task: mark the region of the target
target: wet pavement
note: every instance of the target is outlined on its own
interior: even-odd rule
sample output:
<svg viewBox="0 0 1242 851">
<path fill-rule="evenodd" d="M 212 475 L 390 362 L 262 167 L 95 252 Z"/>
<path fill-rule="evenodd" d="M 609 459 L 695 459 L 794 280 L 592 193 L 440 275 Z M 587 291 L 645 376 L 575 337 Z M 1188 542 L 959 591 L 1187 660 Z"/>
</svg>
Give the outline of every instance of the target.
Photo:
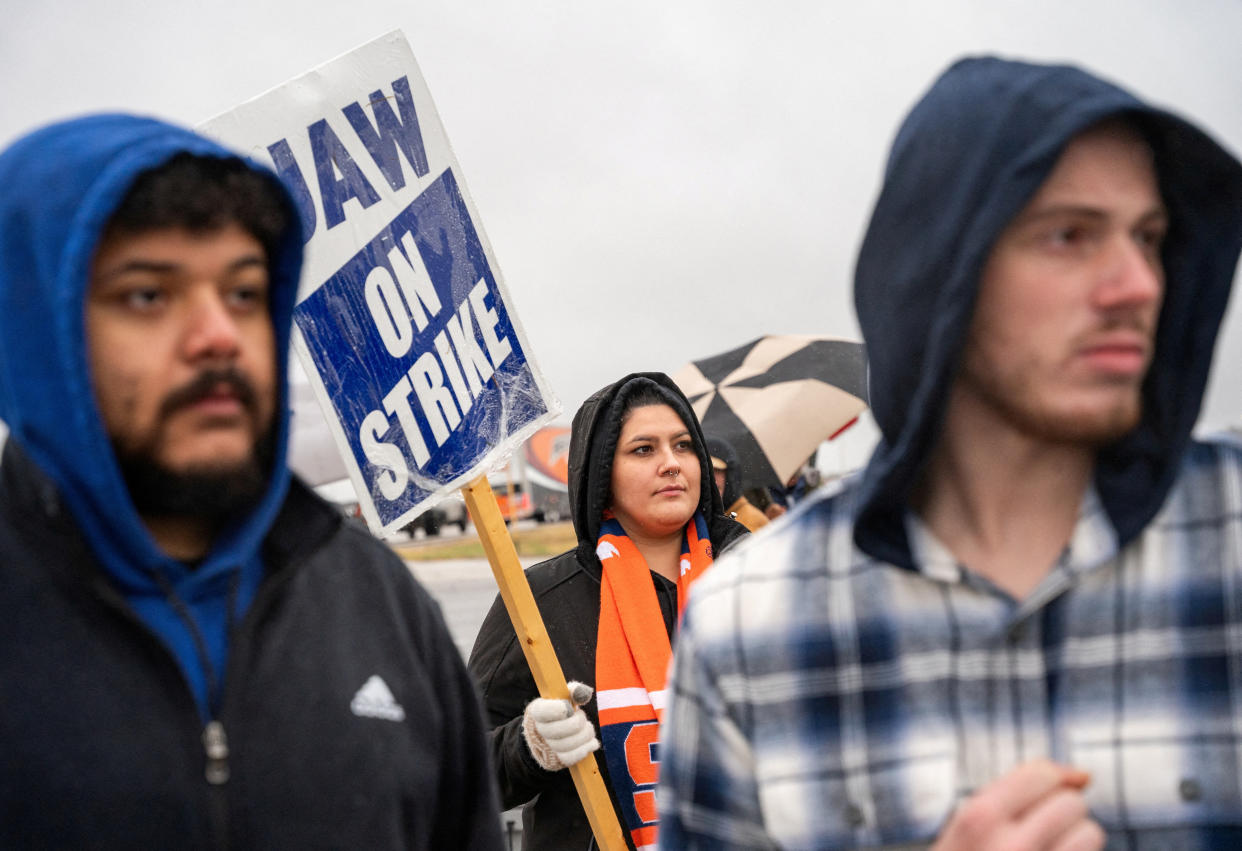
<svg viewBox="0 0 1242 851">
<path fill-rule="evenodd" d="M 406 561 L 415 576 L 440 604 L 452 636 L 464 659 L 468 658 L 480 625 L 498 593 L 497 584 L 487 559 L 452 559 L 437 561 Z M 523 558 L 522 563 L 526 568 L 542 559 L 537 558 Z"/>
</svg>

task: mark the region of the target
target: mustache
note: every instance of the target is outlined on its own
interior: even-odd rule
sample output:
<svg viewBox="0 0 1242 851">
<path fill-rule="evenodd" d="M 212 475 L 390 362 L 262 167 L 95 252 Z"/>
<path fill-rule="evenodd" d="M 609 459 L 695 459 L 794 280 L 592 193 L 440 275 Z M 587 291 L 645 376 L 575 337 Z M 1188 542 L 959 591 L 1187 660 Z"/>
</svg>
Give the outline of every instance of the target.
<svg viewBox="0 0 1242 851">
<path fill-rule="evenodd" d="M 1079 335 L 1078 342 L 1085 343 L 1101 335 L 1119 331 L 1129 331 L 1143 335 L 1148 341 L 1154 345 L 1158 328 L 1158 319 L 1154 317 L 1148 318 L 1138 314 L 1126 312 L 1107 317 L 1100 321 L 1089 330 Z"/>
<path fill-rule="evenodd" d="M 170 392 L 162 402 L 159 413 L 161 417 L 167 417 L 181 407 L 191 405 L 216 393 L 221 385 L 225 385 L 252 416 L 257 414 L 256 392 L 250 379 L 235 367 L 205 369 L 193 380 L 187 384 Z"/>
<path fill-rule="evenodd" d="M 1122 313 L 1105 319 L 1100 325 L 1101 330 L 1109 331 L 1114 330 L 1131 330 L 1154 336 L 1158 321 L 1156 317 L 1146 317 L 1137 313 Z"/>
</svg>

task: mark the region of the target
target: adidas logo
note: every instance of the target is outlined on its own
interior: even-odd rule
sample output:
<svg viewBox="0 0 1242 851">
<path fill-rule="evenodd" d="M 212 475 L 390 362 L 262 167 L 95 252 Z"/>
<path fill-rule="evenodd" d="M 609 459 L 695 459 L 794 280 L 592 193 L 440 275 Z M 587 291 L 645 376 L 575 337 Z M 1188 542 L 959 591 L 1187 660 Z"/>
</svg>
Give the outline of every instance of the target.
<svg viewBox="0 0 1242 851">
<path fill-rule="evenodd" d="M 388 686 L 380 676 L 372 675 L 356 693 L 350 702 L 350 709 L 356 716 L 376 718 L 398 722 L 405 720 L 405 712 L 402 706 L 396 702 Z"/>
</svg>

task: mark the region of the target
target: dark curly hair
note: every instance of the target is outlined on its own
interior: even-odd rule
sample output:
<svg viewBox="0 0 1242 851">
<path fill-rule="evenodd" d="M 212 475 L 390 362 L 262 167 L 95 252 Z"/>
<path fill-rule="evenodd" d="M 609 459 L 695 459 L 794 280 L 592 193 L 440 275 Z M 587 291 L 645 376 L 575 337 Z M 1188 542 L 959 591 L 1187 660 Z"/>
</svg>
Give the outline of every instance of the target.
<svg viewBox="0 0 1242 851">
<path fill-rule="evenodd" d="M 105 239 L 118 234 L 134 234 L 166 228 L 181 228 L 193 233 L 211 232 L 235 223 L 263 245 L 270 262 L 275 255 L 282 236 L 293 223 L 293 215 L 275 178 L 255 170 L 240 159 L 179 153 L 161 165 L 143 172 L 136 179 L 110 218 L 104 233 Z"/>
</svg>

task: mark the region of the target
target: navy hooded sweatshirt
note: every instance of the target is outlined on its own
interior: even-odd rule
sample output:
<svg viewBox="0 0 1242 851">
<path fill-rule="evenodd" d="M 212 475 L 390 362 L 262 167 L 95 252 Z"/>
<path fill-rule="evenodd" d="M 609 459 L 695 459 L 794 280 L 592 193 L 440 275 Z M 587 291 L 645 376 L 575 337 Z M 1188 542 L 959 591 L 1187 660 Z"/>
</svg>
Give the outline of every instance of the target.
<svg viewBox="0 0 1242 851">
<path fill-rule="evenodd" d="M 193 569 L 161 553 L 132 504 L 95 401 L 85 333 L 85 297 L 92 259 L 106 224 L 140 173 L 161 165 L 180 152 L 231 159 L 238 156 L 189 131 L 151 119 L 103 114 L 51 125 L 21 138 L 0 155 L 0 332 L 0 417 L 10 428 L 10 436 L 56 486 L 102 566 L 136 612 L 172 651 L 205 718 L 212 714 L 219 696 L 208 688 L 222 679 L 228 652 L 227 628 L 242 618 L 263 574 L 258 549 L 286 494 L 290 477 L 285 462 L 289 423 L 284 358 L 277 357 L 279 397 L 273 469 L 265 495 L 250 514 L 222 533 L 202 562 Z M 302 256 L 298 217 L 281 183 L 265 169 L 250 165 L 271 179 L 290 211 L 290 224 L 269 264 L 271 310 L 277 352 L 286 352 Z M 165 578 L 186 610 L 180 615 L 156 576 Z M 195 629 L 204 640 L 207 661 L 196 648 Z"/>
<path fill-rule="evenodd" d="M 1092 125 L 1115 116 L 1130 120 L 1153 148 L 1160 191 L 1171 220 L 1162 255 L 1166 278 L 1153 361 L 1143 387 L 1143 417 L 1137 429 L 1098 453 L 1094 484 L 1123 547 L 1144 528 L 1162 505 L 1174 481 L 1200 409 L 1218 329 L 1226 307 L 1242 240 L 1242 166 L 1213 140 L 1181 118 L 1141 102 L 1128 92 L 1074 67 L 1036 65 L 985 57 L 959 60 L 940 77 L 907 117 L 893 144 L 880 193 L 856 264 L 855 304 L 869 355 L 870 403 L 882 437 L 864 473 L 854 537 L 858 547 L 875 558 L 909 568 L 914 567 L 903 519 L 909 497 L 936 442 L 975 306 L 982 270 L 996 239 L 1046 180 L 1070 139 Z"/>
<path fill-rule="evenodd" d="M 1043 755 L 1091 772 L 1085 800 L 1114 850 L 1241 848 L 1238 643 L 1242 460 L 1236 447 L 1189 441 L 1242 242 L 1242 166 L 1200 131 L 1077 69 L 981 58 L 957 62 L 938 79 L 905 121 L 896 139 L 856 270 L 856 305 L 870 360 L 870 400 L 882 437 L 864 473 L 839 489 L 826 489 L 721 562 L 696 585 L 683 615 L 661 756 L 662 840 L 671 847 L 796 848 L 923 847 L 934 842 L 962 800 L 1020 763 Z M 1098 454 L 1094 482 L 1059 566 L 1021 602 L 967 570 L 934 537 L 908 538 L 909 499 L 939 438 L 988 256 L 999 235 L 1037 192 L 1072 138 L 1101 120 L 1123 115 L 1145 135 L 1154 154 L 1160 192 L 1171 222 L 1162 250 L 1166 284 L 1139 426 Z"/>
</svg>

